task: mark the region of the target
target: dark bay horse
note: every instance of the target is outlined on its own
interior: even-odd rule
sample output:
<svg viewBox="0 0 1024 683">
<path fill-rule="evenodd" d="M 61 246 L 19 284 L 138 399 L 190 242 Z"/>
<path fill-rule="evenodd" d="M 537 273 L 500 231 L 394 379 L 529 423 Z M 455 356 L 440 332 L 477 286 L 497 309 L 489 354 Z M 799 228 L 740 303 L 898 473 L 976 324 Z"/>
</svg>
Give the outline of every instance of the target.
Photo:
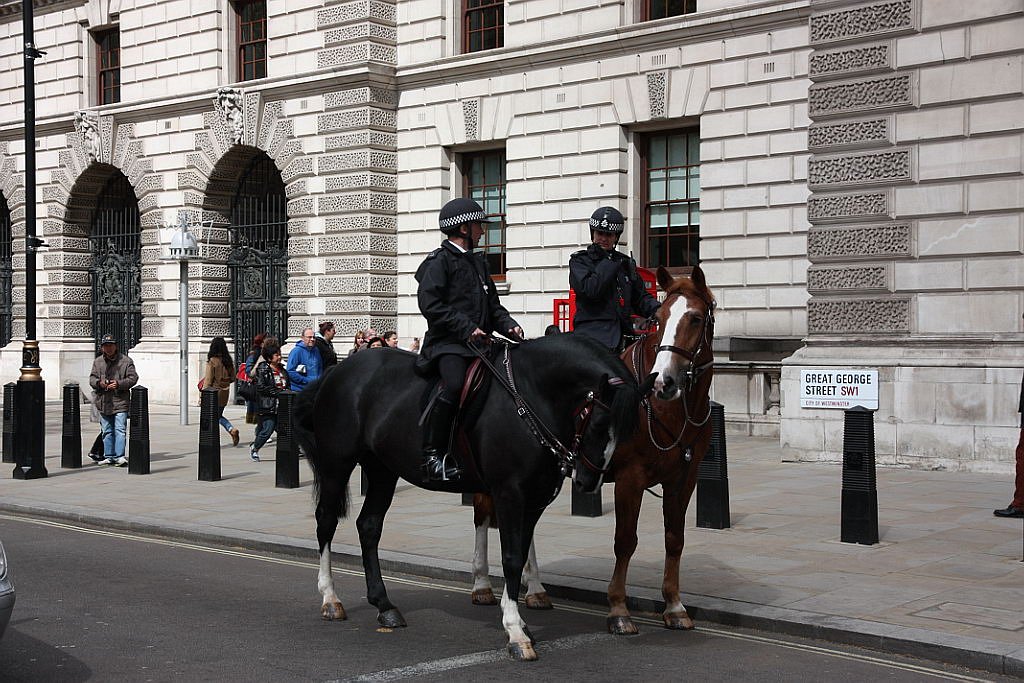
<svg viewBox="0 0 1024 683">
<path fill-rule="evenodd" d="M 389 349 L 364 351 L 352 356 L 297 396 L 295 433 L 315 474 L 316 518 L 320 560 L 318 587 L 323 597 L 321 615 L 326 619 L 346 619 L 345 611 L 335 591 L 330 566 L 330 545 L 339 522 L 348 512 L 348 480 L 356 464 L 360 465 L 369 485 L 357 522 L 369 602 L 378 609 L 378 622 L 391 628 L 407 625 L 388 597 L 381 575 L 378 552 L 384 517 L 391 504 L 399 477 L 424 488 L 452 492 L 488 492 L 498 513 L 505 587 L 502 606 L 509 653 L 516 659 L 531 660 L 537 657 L 517 604 L 524 565 L 538 519 L 563 482 L 559 458 L 535 436 L 533 429 L 546 435 L 545 441 L 599 463 L 607 459 L 620 439 L 632 435 L 641 393 L 634 378 L 600 346 L 580 337 L 549 337 L 527 342 L 511 349 L 495 363 L 500 377 L 511 366 L 513 381 L 492 378 L 489 392 L 474 399 L 465 429 L 473 461 L 460 453 L 464 474 L 462 482 L 424 482 L 420 468 L 421 430 L 417 426 L 424 396 L 430 383 L 414 373 L 415 354 Z M 517 403 L 502 382 L 510 383 L 529 406 L 529 420 L 517 416 Z"/>
<path fill-rule="evenodd" d="M 578 473 L 581 484 L 594 490 L 594 478 L 614 482 L 616 564 L 608 591 L 610 610 L 606 623 L 613 634 L 634 634 L 639 632 L 626 607 L 626 578 L 629 562 L 637 546 L 637 527 L 644 489 L 661 484 L 666 554 L 663 579 L 664 623 L 668 629 L 691 629 L 694 625 L 679 598 L 679 564 L 683 546 L 685 513 L 696 484 L 698 467 L 710 443 L 709 392 L 713 374 L 714 299 L 701 269 L 695 266 L 690 277 L 675 279 L 663 268 L 658 268 L 657 279 L 666 296 L 657 314 L 658 329 L 627 348 L 620 357 L 635 377 L 643 378 L 655 372 L 655 397 L 640 405 L 641 426 L 630 439 L 619 441 L 607 470 L 586 467 Z M 477 543 L 475 547 L 473 603 L 494 604 L 487 568 L 486 527 L 480 523 L 493 515 L 485 500 L 474 500 Z M 534 608 L 551 607 L 535 569 L 531 574 L 526 606 Z"/>
</svg>

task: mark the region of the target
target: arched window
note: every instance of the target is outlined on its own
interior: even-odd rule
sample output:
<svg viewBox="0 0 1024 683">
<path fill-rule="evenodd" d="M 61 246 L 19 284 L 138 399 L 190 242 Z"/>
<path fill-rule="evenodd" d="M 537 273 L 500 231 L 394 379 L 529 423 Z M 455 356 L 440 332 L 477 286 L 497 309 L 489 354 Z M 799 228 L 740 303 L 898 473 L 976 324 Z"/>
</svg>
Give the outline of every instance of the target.
<svg viewBox="0 0 1024 683">
<path fill-rule="evenodd" d="M 252 159 L 239 179 L 231 205 L 229 229 L 232 247 L 228 261 L 231 285 L 231 326 L 235 342 L 236 358 L 244 361 L 254 336 L 261 333 L 273 334 L 283 345 L 287 332 L 287 219 L 285 187 L 279 171 L 267 155 L 261 152 Z"/>
<path fill-rule="evenodd" d="M 92 217 L 90 239 L 93 264 L 91 268 L 92 280 L 92 310 L 93 332 L 96 339 L 105 334 L 112 334 L 118 341 L 120 350 L 126 351 L 135 346 L 141 338 L 141 223 L 137 200 L 129 181 L 121 172 L 115 169 L 98 196 L 97 205 Z"/>
<path fill-rule="evenodd" d="M 0 193 L 0 347 L 6 346 L 12 339 L 12 302 L 13 294 L 12 285 L 13 267 L 12 263 L 13 251 L 11 213 L 5 197 Z"/>
</svg>

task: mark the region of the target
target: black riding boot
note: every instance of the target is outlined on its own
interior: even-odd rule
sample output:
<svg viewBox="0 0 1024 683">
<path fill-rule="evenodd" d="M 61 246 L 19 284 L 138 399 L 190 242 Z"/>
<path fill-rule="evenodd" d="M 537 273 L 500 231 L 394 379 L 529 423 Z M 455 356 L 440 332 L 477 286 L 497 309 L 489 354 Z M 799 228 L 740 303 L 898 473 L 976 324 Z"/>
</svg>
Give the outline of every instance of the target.
<svg viewBox="0 0 1024 683">
<path fill-rule="evenodd" d="M 423 460 L 422 467 L 426 481 L 442 481 L 459 479 L 460 471 L 452 456 L 448 456 L 447 465 L 444 458 L 448 452 L 452 426 L 456 413 L 456 405 L 440 396 L 438 396 L 425 424 L 423 434 Z"/>
</svg>

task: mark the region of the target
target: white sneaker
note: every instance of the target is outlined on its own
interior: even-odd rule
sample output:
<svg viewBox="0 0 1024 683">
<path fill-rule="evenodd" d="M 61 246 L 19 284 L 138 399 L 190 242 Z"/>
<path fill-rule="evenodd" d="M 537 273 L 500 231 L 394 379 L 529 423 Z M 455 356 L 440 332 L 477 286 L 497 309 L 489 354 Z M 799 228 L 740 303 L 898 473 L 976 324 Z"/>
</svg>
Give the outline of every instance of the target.
<svg viewBox="0 0 1024 683">
<path fill-rule="evenodd" d="M 128 460 L 126 456 L 122 456 L 112 461 L 112 465 L 113 464 L 119 467 L 124 467 L 128 466 Z"/>
</svg>

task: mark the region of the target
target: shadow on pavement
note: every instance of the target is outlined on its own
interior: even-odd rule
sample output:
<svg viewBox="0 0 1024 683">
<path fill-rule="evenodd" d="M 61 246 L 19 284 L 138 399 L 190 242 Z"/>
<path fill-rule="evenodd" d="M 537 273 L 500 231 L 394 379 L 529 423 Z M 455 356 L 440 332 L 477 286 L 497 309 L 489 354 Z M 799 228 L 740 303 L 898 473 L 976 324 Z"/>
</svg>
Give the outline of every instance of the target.
<svg viewBox="0 0 1024 683">
<path fill-rule="evenodd" d="M 49 680 L 74 682 L 90 680 L 93 672 L 83 663 L 69 654 L 68 650 L 53 647 L 41 641 L 21 633 L 17 629 L 17 624 L 32 619 L 22 619 L 11 622 L 0 644 L 0 670 L 3 680 L 7 683 Z"/>
</svg>

